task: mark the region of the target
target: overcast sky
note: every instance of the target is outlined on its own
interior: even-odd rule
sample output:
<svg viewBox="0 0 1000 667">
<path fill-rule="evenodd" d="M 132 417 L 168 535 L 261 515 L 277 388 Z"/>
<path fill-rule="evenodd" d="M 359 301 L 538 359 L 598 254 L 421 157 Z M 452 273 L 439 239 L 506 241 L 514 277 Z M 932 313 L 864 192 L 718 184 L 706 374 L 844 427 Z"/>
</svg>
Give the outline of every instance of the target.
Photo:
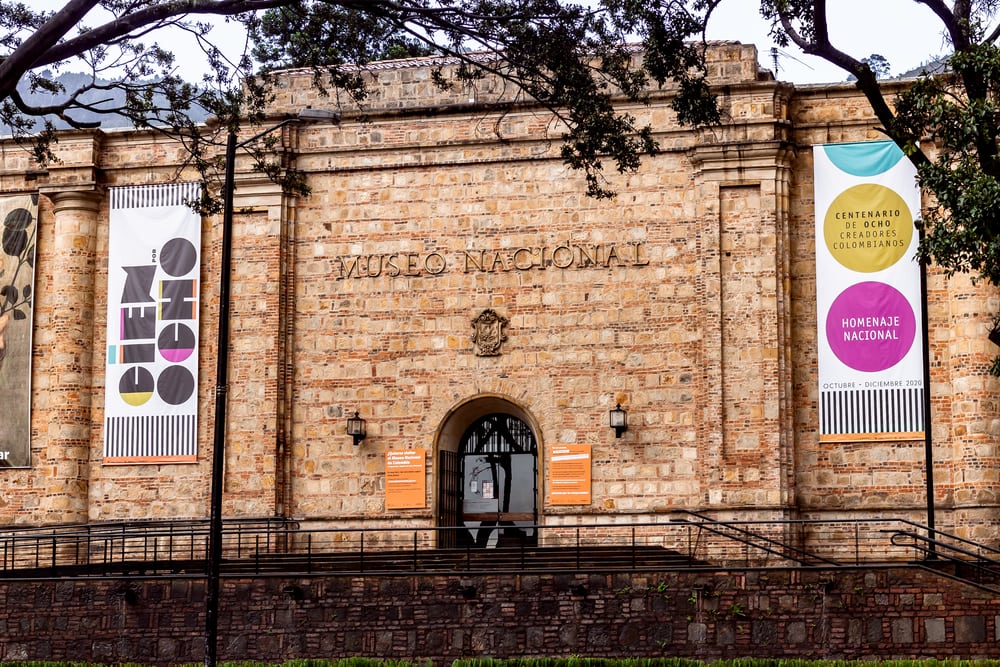
<svg viewBox="0 0 1000 667">
<path fill-rule="evenodd" d="M 888 60 L 894 75 L 917 67 L 945 51 L 940 24 L 930 10 L 912 0 L 835 0 L 827 4 L 831 7 L 830 29 L 831 39 L 835 46 L 860 60 L 873 54 L 880 54 Z M 756 45 L 761 66 L 773 71 L 774 66 L 769 50 L 775 45 L 769 34 L 769 25 L 759 16 L 759 3 L 749 0 L 724 0 L 713 16 L 708 35 L 709 39 L 730 40 Z M 847 75 L 841 70 L 817 58 L 804 55 L 792 45 L 778 53 L 778 79 L 798 83 L 826 83 L 844 81 Z"/>
<path fill-rule="evenodd" d="M 836 0 L 831 3 L 831 37 L 837 47 L 860 59 L 877 53 L 887 58 L 894 75 L 916 67 L 945 51 L 939 26 L 930 10 L 912 0 Z M 731 40 L 756 45 L 761 65 L 770 70 L 775 69 L 771 53 L 773 42 L 768 33 L 769 27 L 759 15 L 759 4 L 753 0 L 723 0 L 721 7 L 713 16 L 708 38 L 718 40 Z M 845 81 L 846 73 L 818 59 L 806 56 L 790 45 L 777 54 L 777 79 L 799 83 L 823 83 Z M 197 48 L 171 37 L 171 46 L 184 73 L 190 80 L 197 80 L 205 72 L 204 57 Z M 239 25 L 219 23 L 213 30 L 213 36 L 221 43 L 234 44 L 232 57 L 238 57 L 243 37 Z M 32 0 L 32 6 L 56 9 L 64 4 L 62 0 Z"/>
<path fill-rule="evenodd" d="M 831 3 L 831 36 L 836 46 L 859 59 L 878 53 L 886 58 L 895 74 L 915 68 L 945 51 L 939 22 L 927 8 L 911 0 L 836 0 Z M 759 3 L 752 0 L 724 0 L 713 16 L 708 35 L 710 39 L 737 41 L 756 45 L 761 66 L 773 71 L 775 65 L 770 51 L 774 44 L 769 34 L 769 26 L 759 14 Z M 798 83 L 825 83 L 843 81 L 848 77 L 843 71 L 819 59 L 805 55 L 792 45 L 777 53 L 778 79 Z M 188 57 L 183 52 L 178 54 L 187 70 L 203 71 L 203 60 L 191 49 L 187 49 Z M 241 40 L 237 25 L 219 25 L 213 30 L 233 41 Z"/>
</svg>

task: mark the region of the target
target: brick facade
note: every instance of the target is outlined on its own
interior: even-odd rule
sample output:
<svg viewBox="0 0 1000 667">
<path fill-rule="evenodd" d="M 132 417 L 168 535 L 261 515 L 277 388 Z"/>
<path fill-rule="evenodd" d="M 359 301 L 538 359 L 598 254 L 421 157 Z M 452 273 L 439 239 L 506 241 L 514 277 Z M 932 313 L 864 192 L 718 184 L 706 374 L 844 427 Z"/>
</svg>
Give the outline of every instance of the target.
<svg viewBox="0 0 1000 667">
<path fill-rule="evenodd" d="M 429 659 L 440 666 L 462 657 L 510 658 L 523 656 L 644 657 L 675 656 L 705 660 L 748 657 L 876 660 L 909 657 L 948 659 L 999 657 L 1000 613 L 994 596 L 925 571 L 898 568 L 879 570 L 784 570 L 683 573 L 277 578 L 226 579 L 221 594 L 219 660 L 276 662 L 293 659 L 375 656 L 385 659 Z M 0 595 L 7 601 L 0 613 L 0 658 L 7 660 L 68 660 L 106 663 L 187 664 L 202 659 L 204 648 L 204 583 L 188 579 L 137 580 L 0 582 Z"/>
<path fill-rule="evenodd" d="M 437 90 L 426 62 L 381 65 L 366 109 L 344 108 L 340 124 L 286 126 L 279 137 L 286 158 L 306 175 L 312 195 L 292 198 L 238 162 L 225 513 L 232 516 L 283 516 L 349 526 L 435 525 L 440 521 L 439 452 L 456 451 L 463 431 L 484 413 L 509 412 L 530 426 L 538 446 L 535 503 L 539 522 L 631 521 L 681 508 L 764 518 L 887 515 L 925 519 L 923 441 L 824 443 L 818 439 L 812 144 L 880 139 L 866 102 L 850 85 L 796 88 L 759 74 L 753 46 L 715 44 L 710 63 L 727 119 L 723 126 L 696 131 L 676 125 L 666 91 L 654 92 L 652 105 L 626 109 L 652 126 L 663 150 L 632 176 L 608 175 L 616 200 L 588 200 L 583 179 L 558 159 L 558 131 L 547 114 L 527 104 L 496 111 L 504 91 L 487 79 L 472 89 Z M 109 186 L 169 182 L 180 162 L 181 147 L 152 134 L 96 131 L 63 133 L 56 149 L 62 160 L 40 175 L 14 148 L 4 151 L 2 180 L 6 192 L 41 192 L 30 468 L 0 470 L 0 524 L 27 525 L 206 516 L 212 428 L 220 227 L 216 217 L 203 222 L 199 463 L 111 466 L 102 462 Z M 984 372 L 993 353 L 984 333 L 999 304 L 995 291 L 932 272 L 929 285 L 937 527 L 995 544 L 998 521 L 998 383 Z M 553 505 L 547 455 L 556 444 L 592 445 L 592 503 L 582 506 Z M 385 451 L 413 448 L 427 450 L 426 507 L 402 510 L 385 509 Z M 275 116 L 330 104 L 310 90 L 308 72 L 284 75 L 274 107 Z M 498 356 L 477 355 L 471 322 L 488 308 L 508 320 L 507 337 Z M 357 448 L 345 433 L 346 418 L 357 410 L 367 420 L 368 436 Z M 628 411 L 629 429 L 619 440 L 607 425 L 609 409 L 620 403 Z"/>
</svg>

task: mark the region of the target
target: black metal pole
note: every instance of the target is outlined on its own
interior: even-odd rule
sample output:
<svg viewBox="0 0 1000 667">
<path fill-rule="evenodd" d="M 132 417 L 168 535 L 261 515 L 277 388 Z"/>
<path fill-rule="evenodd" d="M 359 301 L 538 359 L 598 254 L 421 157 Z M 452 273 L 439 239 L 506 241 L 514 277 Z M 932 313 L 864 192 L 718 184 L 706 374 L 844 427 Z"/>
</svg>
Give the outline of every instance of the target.
<svg viewBox="0 0 1000 667">
<path fill-rule="evenodd" d="M 211 476 L 209 542 L 206 564 L 207 581 L 205 626 L 205 667 L 215 667 L 217 660 L 217 645 L 223 532 L 222 507 L 224 476 L 228 381 L 228 363 L 230 336 L 230 305 L 233 219 L 235 180 L 235 159 L 237 149 L 289 124 L 307 121 L 328 121 L 339 123 L 340 113 L 326 110 L 304 109 L 295 117 L 286 119 L 240 142 L 234 130 L 228 130 L 223 191 L 223 233 L 221 242 L 219 288 L 220 296 L 218 330 L 215 416 Z"/>
<path fill-rule="evenodd" d="M 920 282 L 922 315 L 921 319 L 922 327 L 923 385 L 924 436 L 926 495 L 928 536 L 929 540 L 927 557 L 934 560 L 937 556 L 935 542 L 936 538 L 934 488 L 934 462 L 933 451 L 930 353 L 927 272 L 926 262 L 922 260 L 918 263 L 920 267 Z M 922 228 L 918 236 L 922 242 L 923 236 Z"/>
<path fill-rule="evenodd" d="M 235 131 L 228 132 L 225 164 L 223 229 L 220 265 L 220 296 L 218 330 L 215 417 L 211 477 L 209 543 L 207 558 L 207 583 L 206 598 L 205 667 L 215 667 L 217 659 L 217 644 L 221 561 L 222 553 L 222 497 L 224 477 L 229 337 L 230 322 L 229 317 L 231 269 L 235 158 L 237 144 Z"/>
</svg>

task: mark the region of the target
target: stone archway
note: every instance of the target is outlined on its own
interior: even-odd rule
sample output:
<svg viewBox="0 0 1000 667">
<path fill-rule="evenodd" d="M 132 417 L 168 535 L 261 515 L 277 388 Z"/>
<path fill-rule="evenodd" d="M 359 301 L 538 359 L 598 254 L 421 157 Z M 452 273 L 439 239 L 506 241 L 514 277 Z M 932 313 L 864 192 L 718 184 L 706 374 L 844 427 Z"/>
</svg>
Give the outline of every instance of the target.
<svg viewBox="0 0 1000 667">
<path fill-rule="evenodd" d="M 437 485 L 436 506 L 437 524 L 440 528 L 438 543 L 443 547 L 469 546 L 492 547 L 508 542 L 535 543 L 538 537 L 532 526 L 538 522 L 539 504 L 539 457 L 541 450 L 537 428 L 532 417 L 523 407 L 503 396 L 487 395 L 472 398 L 455 407 L 442 422 L 437 439 L 436 474 Z"/>
</svg>

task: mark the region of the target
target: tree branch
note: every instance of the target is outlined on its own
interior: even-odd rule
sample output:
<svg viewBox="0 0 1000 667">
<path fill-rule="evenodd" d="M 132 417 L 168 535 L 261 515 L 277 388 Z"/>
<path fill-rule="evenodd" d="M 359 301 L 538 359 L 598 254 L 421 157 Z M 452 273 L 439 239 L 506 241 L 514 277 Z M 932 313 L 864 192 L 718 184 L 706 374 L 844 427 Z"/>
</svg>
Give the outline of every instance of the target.
<svg viewBox="0 0 1000 667">
<path fill-rule="evenodd" d="M 14 89 L 25 72 L 37 65 L 42 55 L 50 49 L 94 7 L 98 4 L 98 0 L 70 0 L 60 11 L 55 14 L 40 28 L 32 34 L 0 64 L 0 97 Z"/>
<path fill-rule="evenodd" d="M 89 30 L 78 36 L 47 47 L 32 64 L 36 67 L 55 63 L 77 56 L 94 48 L 118 41 L 137 30 L 150 26 L 157 26 L 169 20 L 191 15 L 205 15 L 230 16 L 269 9 L 288 4 L 288 0 L 180 0 L 154 5 L 139 10 Z M 0 94 L 5 91 L 0 87 Z M 93 3 L 97 0 L 86 0 Z"/>
<path fill-rule="evenodd" d="M 954 2 L 954 10 L 941 0 L 913 0 L 918 4 L 925 5 L 939 18 L 956 49 L 965 48 L 969 45 L 965 40 L 966 32 L 961 28 L 963 21 L 967 26 L 971 8 L 967 2 Z"/>
<path fill-rule="evenodd" d="M 813 11 L 812 19 L 813 33 L 812 41 L 807 39 L 794 29 L 793 17 L 786 12 L 778 13 L 782 28 L 788 36 L 804 53 L 821 58 L 854 75 L 856 79 L 855 84 L 868 101 L 876 117 L 882 125 L 882 131 L 899 145 L 906 145 L 908 137 L 900 135 L 895 122 L 896 115 L 886 100 L 881 85 L 869 66 L 835 47 L 830 40 L 826 4 L 825 0 L 817 0 L 812 3 Z M 917 166 L 926 163 L 930 160 L 925 153 L 917 147 L 916 151 L 907 157 Z"/>
</svg>

